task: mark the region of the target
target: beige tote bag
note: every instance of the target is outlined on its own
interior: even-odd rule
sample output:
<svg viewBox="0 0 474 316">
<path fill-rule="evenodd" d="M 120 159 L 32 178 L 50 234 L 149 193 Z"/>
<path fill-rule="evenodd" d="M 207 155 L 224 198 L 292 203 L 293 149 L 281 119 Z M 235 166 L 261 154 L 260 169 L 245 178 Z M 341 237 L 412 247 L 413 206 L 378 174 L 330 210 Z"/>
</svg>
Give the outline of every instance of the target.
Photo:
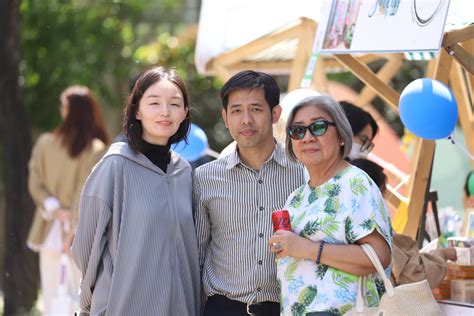
<svg viewBox="0 0 474 316">
<path fill-rule="evenodd" d="M 369 316 L 373 315 L 382 316 L 402 316 L 406 315 L 427 316 L 438 316 L 442 315 L 440 308 L 437 302 L 434 298 L 427 280 L 402 285 L 394 287 L 385 274 L 383 267 L 374 249 L 368 243 L 360 245 L 373 264 L 384 283 L 386 292 L 381 298 L 378 307 L 368 307 L 365 295 L 366 276 L 361 276 L 359 280 L 356 306 L 345 315 L 355 316 L 356 315 L 365 315 Z"/>
</svg>

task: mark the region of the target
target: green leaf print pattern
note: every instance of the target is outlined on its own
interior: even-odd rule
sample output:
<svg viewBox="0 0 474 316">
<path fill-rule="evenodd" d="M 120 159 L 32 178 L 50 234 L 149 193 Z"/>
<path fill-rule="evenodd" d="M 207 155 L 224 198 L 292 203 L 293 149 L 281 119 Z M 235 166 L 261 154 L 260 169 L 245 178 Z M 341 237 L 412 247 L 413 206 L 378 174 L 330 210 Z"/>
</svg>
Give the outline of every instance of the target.
<svg viewBox="0 0 474 316">
<path fill-rule="evenodd" d="M 308 204 L 311 204 L 315 202 L 319 197 L 321 192 L 319 188 L 311 188 L 311 192 L 308 197 Z"/>
<path fill-rule="evenodd" d="M 299 293 L 298 298 L 298 303 L 299 303 L 306 307 L 310 305 L 313 301 L 315 298 L 317 294 L 317 287 L 315 286 L 310 286 L 305 288 Z"/>
<path fill-rule="evenodd" d="M 364 179 L 359 177 L 354 177 L 349 179 L 350 186 L 353 193 L 357 196 L 362 194 L 368 191 L 367 187 L 364 184 Z"/>
<path fill-rule="evenodd" d="M 341 188 L 340 184 L 336 184 L 338 183 L 334 184 L 330 184 L 328 187 L 327 193 L 328 197 L 334 197 L 338 196 L 341 190 Z"/>
<path fill-rule="evenodd" d="M 323 218 L 320 224 L 320 230 L 324 232 L 328 237 L 335 238 L 334 234 L 339 228 L 339 226 L 340 222 L 336 220 L 336 215 L 328 215 Z"/>
<path fill-rule="evenodd" d="M 349 289 L 349 283 L 353 283 L 358 281 L 358 276 L 351 275 L 342 271 L 334 269 L 332 269 L 332 274 L 334 283 L 340 287 L 344 288 L 345 289 Z"/>
<path fill-rule="evenodd" d="M 329 267 L 329 266 L 321 264 L 320 263 L 317 267 L 316 272 L 316 278 L 320 278 L 318 279 L 323 280 L 324 277 Z"/>
<path fill-rule="evenodd" d="M 303 213 L 293 216 L 291 216 L 290 221 L 291 219 L 291 224 L 293 228 L 297 227 L 302 222 L 305 217 L 306 212 L 301 212 Z"/>
<path fill-rule="evenodd" d="M 291 307 L 292 316 L 304 316 L 306 308 L 305 307 L 305 306 L 297 302 L 298 303 L 294 303 Z"/>
<path fill-rule="evenodd" d="M 325 202 L 324 205 L 324 212 L 328 214 L 335 214 L 339 208 L 340 204 L 339 199 L 338 197 L 328 197 Z"/>
<path fill-rule="evenodd" d="M 345 222 L 345 235 L 346 239 L 349 244 L 353 244 L 358 239 L 358 235 L 353 231 L 353 225 L 352 220 L 350 217 L 346 217 Z"/>
<path fill-rule="evenodd" d="M 294 274 L 296 270 L 299 262 L 294 259 L 292 259 L 290 264 L 288 266 L 284 274 L 285 279 L 288 281 L 290 281 L 294 279 Z"/>
<path fill-rule="evenodd" d="M 364 220 L 360 226 L 365 230 L 367 231 L 371 231 L 374 226 L 375 221 L 371 218 L 370 219 L 366 219 L 365 222 Z"/>
<path fill-rule="evenodd" d="M 373 306 L 377 305 L 379 301 L 379 297 L 375 282 L 373 280 L 369 279 L 368 279 L 366 283 L 366 298 L 369 306 Z"/>
<path fill-rule="evenodd" d="M 297 316 L 302 316 L 306 314 L 306 309 L 314 300 L 317 295 L 317 287 L 315 286 L 310 286 L 305 288 L 299 293 L 298 297 L 297 302 L 292 305 L 291 308 L 292 315 Z"/>
<path fill-rule="evenodd" d="M 343 315 L 351 310 L 354 306 L 353 304 L 346 304 L 344 305 L 343 305 L 339 308 L 338 313 L 338 314 Z"/>
<path fill-rule="evenodd" d="M 318 231 L 320 227 L 320 223 L 316 220 L 314 221 L 308 221 L 301 232 L 300 231 L 300 236 L 305 237 L 303 238 L 308 238 L 316 233 L 316 231 Z"/>
<path fill-rule="evenodd" d="M 290 202 L 290 206 L 297 209 L 298 208 L 301 206 L 303 200 L 303 196 L 302 193 L 298 192 L 297 191 Z"/>
</svg>

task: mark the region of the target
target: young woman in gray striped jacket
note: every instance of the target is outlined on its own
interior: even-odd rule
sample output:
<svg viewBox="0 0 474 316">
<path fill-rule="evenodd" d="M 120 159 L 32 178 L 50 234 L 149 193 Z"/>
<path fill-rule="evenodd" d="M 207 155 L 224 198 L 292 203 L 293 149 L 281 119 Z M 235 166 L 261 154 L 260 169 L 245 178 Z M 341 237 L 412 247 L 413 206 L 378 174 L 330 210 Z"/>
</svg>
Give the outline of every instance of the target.
<svg viewBox="0 0 474 316">
<path fill-rule="evenodd" d="M 191 167 L 184 159 L 170 149 L 170 145 L 186 138 L 190 124 L 188 93 L 184 83 L 174 70 L 156 68 L 147 71 L 139 77 L 129 97 L 125 108 L 123 130 L 127 141 L 114 143 L 103 158 L 96 166 L 86 182 L 81 197 L 78 229 L 72 248 L 74 259 L 82 274 L 80 297 L 81 313 L 96 315 L 198 315 L 200 303 L 200 281 L 197 245 L 192 212 Z"/>
</svg>

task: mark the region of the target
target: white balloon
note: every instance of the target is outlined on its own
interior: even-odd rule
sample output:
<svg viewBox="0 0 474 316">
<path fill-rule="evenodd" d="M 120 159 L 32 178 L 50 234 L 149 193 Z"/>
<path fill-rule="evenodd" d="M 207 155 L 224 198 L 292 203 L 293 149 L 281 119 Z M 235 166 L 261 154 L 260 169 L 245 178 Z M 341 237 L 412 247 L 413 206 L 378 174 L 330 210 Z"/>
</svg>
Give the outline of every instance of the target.
<svg viewBox="0 0 474 316">
<path fill-rule="evenodd" d="M 296 104 L 303 100 L 304 99 L 311 96 L 317 96 L 321 94 L 316 91 L 311 89 L 305 89 L 297 89 L 290 92 L 284 97 L 283 98 L 281 102 L 282 112 L 281 117 L 285 120 L 287 119 L 289 114 Z"/>
</svg>

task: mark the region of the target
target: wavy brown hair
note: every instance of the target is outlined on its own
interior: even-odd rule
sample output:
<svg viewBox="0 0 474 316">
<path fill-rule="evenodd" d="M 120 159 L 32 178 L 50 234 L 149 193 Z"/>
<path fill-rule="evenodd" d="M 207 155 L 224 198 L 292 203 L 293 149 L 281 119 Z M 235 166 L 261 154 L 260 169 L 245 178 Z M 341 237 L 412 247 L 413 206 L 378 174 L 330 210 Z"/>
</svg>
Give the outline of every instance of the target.
<svg viewBox="0 0 474 316">
<path fill-rule="evenodd" d="M 131 148 L 136 152 L 142 152 L 145 142 L 142 137 L 143 129 L 141 121 L 136 119 L 136 115 L 138 111 L 140 101 L 147 89 L 154 84 L 162 80 L 166 80 L 174 84 L 181 92 L 183 96 L 184 107 L 188 110 L 185 118 L 179 127 L 177 132 L 168 140 L 168 146 L 183 140 L 187 143 L 187 137 L 190 127 L 190 115 L 189 94 L 185 83 L 178 74 L 175 69 L 169 69 L 162 67 L 157 67 L 148 70 L 139 76 L 134 85 L 125 105 L 122 126 L 122 130 Z"/>
<path fill-rule="evenodd" d="M 70 156 L 74 158 L 79 156 L 82 152 L 90 147 L 94 139 L 99 139 L 108 145 L 109 141 L 109 136 L 106 130 L 104 122 L 97 99 L 89 88 L 82 86 L 71 86 L 64 90 L 60 96 L 61 106 L 68 107 L 68 114 L 63 120 L 60 126 L 56 129 L 55 133 L 62 138 L 62 143 L 67 149 Z"/>
</svg>

